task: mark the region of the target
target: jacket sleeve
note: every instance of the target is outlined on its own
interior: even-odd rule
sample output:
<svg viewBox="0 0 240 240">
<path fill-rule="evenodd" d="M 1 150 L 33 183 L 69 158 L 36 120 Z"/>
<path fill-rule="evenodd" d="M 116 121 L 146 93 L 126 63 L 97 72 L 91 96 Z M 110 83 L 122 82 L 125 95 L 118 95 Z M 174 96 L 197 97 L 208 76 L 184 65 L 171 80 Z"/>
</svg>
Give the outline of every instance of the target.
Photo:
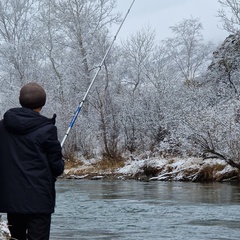
<svg viewBox="0 0 240 240">
<path fill-rule="evenodd" d="M 54 126 L 50 129 L 49 130 L 45 143 L 45 149 L 49 163 L 52 173 L 54 177 L 57 177 L 63 173 L 64 169 L 64 162 L 62 158 L 62 149 L 59 141 L 58 140 L 57 134 L 57 130 L 56 126 Z"/>
</svg>

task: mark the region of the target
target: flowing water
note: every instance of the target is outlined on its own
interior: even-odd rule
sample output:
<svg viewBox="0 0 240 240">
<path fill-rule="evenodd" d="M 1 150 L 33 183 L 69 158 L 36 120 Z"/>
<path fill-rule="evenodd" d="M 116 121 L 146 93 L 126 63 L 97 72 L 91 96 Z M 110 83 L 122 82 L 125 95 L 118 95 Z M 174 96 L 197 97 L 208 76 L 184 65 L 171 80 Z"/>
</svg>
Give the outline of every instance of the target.
<svg viewBox="0 0 240 240">
<path fill-rule="evenodd" d="M 118 240 L 182 240 L 240 240 L 240 184 L 218 183 L 205 183 L 167 182 L 114 181 L 72 180 L 58 180 L 57 185 L 57 206 L 52 219 L 51 240 Z"/>
</svg>

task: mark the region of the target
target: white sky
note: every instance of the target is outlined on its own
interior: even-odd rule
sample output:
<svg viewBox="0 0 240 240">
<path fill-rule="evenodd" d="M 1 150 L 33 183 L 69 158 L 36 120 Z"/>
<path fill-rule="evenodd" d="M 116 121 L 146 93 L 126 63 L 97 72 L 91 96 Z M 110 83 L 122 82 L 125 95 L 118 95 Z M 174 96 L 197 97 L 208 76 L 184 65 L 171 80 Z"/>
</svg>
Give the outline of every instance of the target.
<svg viewBox="0 0 240 240">
<path fill-rule="evenodd" d="M 216 17 L 218 9 L 221 7 L 217 0 L 136 0 L 125 22 L 120 31 L 116 41 L 124 40 L 144 27 L 151 26 L 156 32 L 156 36 L 157 40 L 161 40 L 172 35 L 169 27 L 175 25 L 184 19 L 188 19 L 192 17 L 199 18 L 203 26 L 203 36 L 206 41 L 210 40 L 216 43 L 222 42 L 229 34 L 225 31 L 220 29 L 221 25 L 220 19 Z M 121 12 L 123 17 L 125 16 L 133 0 L 117 0 L 117 6 L 116 11 Z M 112 27 L 113 34 L 115 34 L 118 26 Z"/>
</svg>

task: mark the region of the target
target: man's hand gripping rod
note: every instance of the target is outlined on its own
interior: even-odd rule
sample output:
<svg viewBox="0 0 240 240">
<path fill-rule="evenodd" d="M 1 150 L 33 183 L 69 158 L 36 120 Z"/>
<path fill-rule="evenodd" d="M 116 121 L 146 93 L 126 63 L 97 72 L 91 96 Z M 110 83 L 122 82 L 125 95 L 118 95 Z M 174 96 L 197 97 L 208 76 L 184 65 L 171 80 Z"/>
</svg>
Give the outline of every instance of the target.
<svg viewBox="0 0 240 240">
<path fill-rule="evenodd" d="M 117 31 L 115 36 L 114 37 L 112 42 L 106 52 L 99 66 L 98 65 L 98 69 L 93 78 L 82 100 L 79 104 L 77 109 L 71 121 L 63 139 L 61 143 L 62 148 L 64 144 L 75 122 L 78 116 L 90 90 L 103 65 L 105 60 L 109 53 L 115 40 L 116 40 L 117 36 L 129 13 L 135 1 L 136 0 L 133 0 L 126 14 Z"/>
</svg>

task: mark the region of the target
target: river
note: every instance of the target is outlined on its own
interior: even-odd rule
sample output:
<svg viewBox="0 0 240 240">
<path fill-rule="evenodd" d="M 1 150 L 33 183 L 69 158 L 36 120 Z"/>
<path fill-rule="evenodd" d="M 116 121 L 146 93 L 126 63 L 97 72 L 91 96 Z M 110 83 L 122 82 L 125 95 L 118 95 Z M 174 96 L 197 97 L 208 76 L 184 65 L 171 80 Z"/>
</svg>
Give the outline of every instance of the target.
<svg viewBox="0 0 240 240">
<path fill-rule="evenodd" d="M 98 181 L 88 180 L 58 180 L 57 185 L 57 203 L 56 210 L 52 219 L 51 240 L 118 240 L 182 240 L 240 240 L 240 185 L 227 183 L 203 183 L 181 182 L 143 182 L 131 180 L 132 181 L 106 181 L 102 180 Z"/>
</svg>

